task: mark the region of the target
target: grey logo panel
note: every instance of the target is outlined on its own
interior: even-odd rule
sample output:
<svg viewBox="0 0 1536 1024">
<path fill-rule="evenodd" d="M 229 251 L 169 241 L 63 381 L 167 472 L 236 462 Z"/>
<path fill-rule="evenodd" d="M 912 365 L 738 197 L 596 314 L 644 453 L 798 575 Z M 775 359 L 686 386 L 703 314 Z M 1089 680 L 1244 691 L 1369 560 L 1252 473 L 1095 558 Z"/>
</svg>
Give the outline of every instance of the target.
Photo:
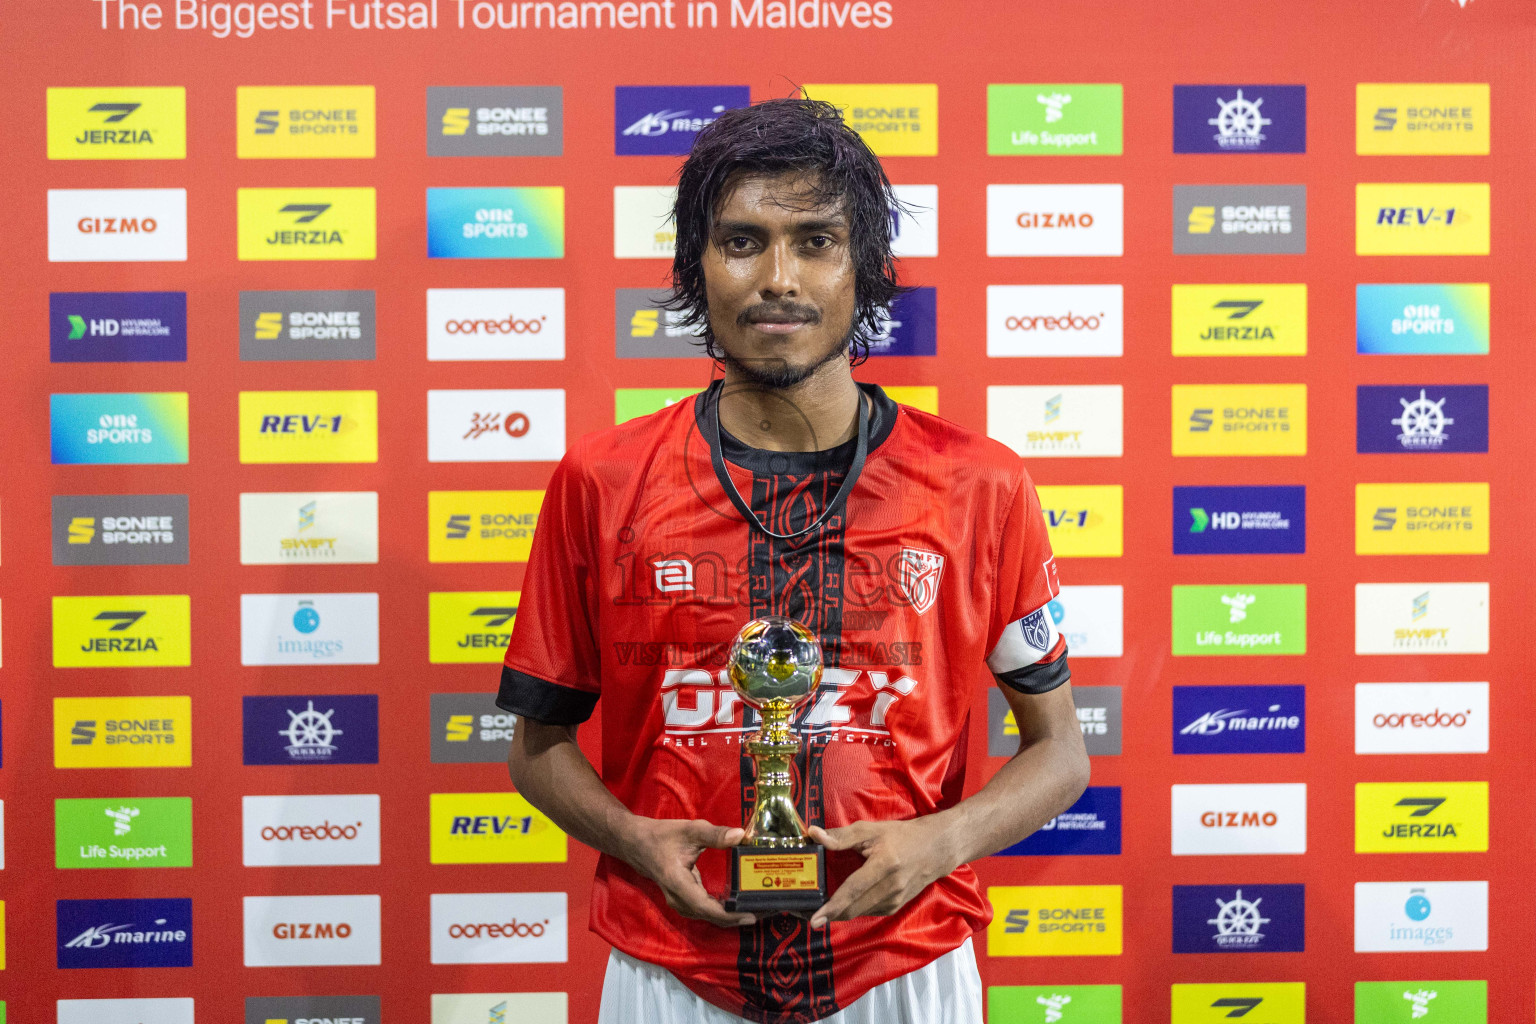
<svg viewBox="0 0 1536 1024">
<path fill-rule="evenodd" d="M 562 90 L 559 86 L 526 87 L 429 87 L 427 91 L 427 146 L 428 156 L 560 156 L 563 150 L 563 109 Z"/>
<path fill-rule="evenodd" d="M 1269 185 L 1265 186 L 1175 186 L 1173 206 L 1173 251 L 1177 254 L 1304 254 L 1306 250 L 1306 185 Z"/>
<path fill-rule="evenodd" d="M 276 1020 L 284 1023 L 303 1021 L 321 1024 L 381 1024 L 380 996 L 364 996 L 247 997 L 245 1005 L 245 1024 L 272 1024 Z"/>
<path fill-rule="evenodd" d="M 622 288 L 615 291 L 615 317 L 616 357 L 621 358 L 681 358 L 704 357 L 704 350 L 692 328 L 679 325 L 681 314 L 660 308 L 670 297 L 670 291 L 629 288 Z"/>
<path fill-rule="evenodd" d="M 366 290 L 340 291 L 241 291 L 240 296 L 240 360 L 252 361 L 375 360 L 376 338 L 375 292 Z"/>
<path fill-rule="evenodd" d="M 164 495 L 57 495 L 52 498 L 51 533 L 53 564 L 62 566 L 187 564 L 189 560 L 188 525 L 188 496 L 168 494 Z"/>
<path fill-rule="evenodd" d="M 495 763 L 505 761 L 516 717 L 496 706 L 491 693 L 435 693 L 430 696 L 431 763 Z"/>
<path fill-rule="evenodd" d="M 1074 687 L 1073 696 L 1087 751 L 1090 756 L 1120 755 L 1122 739 L 1122 688 L 1117 686 Z M 1004 694 L 994 687 L 988 694 L 988 752 L 990 756 L 1011 757 L 1018 751 L 1019 740 L 1017 726 L 1007 718 L 1010 709 Z"/>
</svg>

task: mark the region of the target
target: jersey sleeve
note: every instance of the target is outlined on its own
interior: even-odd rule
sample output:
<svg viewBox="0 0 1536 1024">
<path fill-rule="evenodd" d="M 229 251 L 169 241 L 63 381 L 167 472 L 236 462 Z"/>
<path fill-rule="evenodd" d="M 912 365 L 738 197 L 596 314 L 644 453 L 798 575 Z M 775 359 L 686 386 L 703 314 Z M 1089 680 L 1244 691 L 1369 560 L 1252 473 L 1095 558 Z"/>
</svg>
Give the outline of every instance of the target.
<svg viewBox="0 0 1536 1024">
<path fill-rule="evenodd" d="M 556 469 L 546 489 L 537 524 L 513 629 L 509 640 L 496 705 L 507 711 L 549 724 L 572 725 L 585 721 L 593 712 L 600 691 L 600 666 L 592 595 L 594 535 L 590 528 L 586 478 L 573 452 L 568 452 Z"/>
<path fill-rule="evenodd" d="M 989 637 L 988 667 L 1001 683 L 1022 692 L 1040 695 L 1070 680 L 1065 640 L 1059 632 L 1047 605 L 1061 591 L 1055 562 L 1035 488 L 1027 472 L 1021 467 L 1011 506 L 1002 527 Z"/>
</svg>

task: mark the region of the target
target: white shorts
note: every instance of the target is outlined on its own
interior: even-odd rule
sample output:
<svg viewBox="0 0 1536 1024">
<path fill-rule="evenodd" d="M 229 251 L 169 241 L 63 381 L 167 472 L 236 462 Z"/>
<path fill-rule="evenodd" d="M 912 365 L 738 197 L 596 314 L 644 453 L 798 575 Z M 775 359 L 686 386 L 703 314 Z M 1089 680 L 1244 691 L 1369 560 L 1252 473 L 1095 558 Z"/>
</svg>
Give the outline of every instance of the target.
<svg viewBox="0 0 1536 1024">
<path fill-rule="evenodd" d="M 849 1006 L 821 1020 L 823 1024 L 982 1024 L 982 986 L 970 938 L 960 946 L 925 966 L 873 988 Z M 666 969 L 637 959 L 612 949 L 603 985 L 598 1024 L 744 1024 L 745 1019 L 719 1008 L 696 995 Z"/>
</svg>

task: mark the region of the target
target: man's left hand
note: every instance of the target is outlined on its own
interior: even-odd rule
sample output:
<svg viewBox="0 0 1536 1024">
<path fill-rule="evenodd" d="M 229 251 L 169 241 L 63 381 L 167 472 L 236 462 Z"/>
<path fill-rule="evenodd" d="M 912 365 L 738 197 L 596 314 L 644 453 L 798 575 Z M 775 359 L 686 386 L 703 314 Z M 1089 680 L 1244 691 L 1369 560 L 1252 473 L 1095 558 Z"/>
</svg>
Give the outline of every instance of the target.
<svg viewBox="0 0 1536 1024">
<path fill-rule="evenodd" d="M 949 861 L 942 826 L 927 817 L 900 821 L 859 821 L 842 828 L 828 829 L 812 826 L 807 830 L 810 838 L 830 851 L 855 850 L 866 860 L 811 917 L 810 925 L 817 929 L 833 921 L 847 920 L 862 916 L 888 916 L 897 912 L 931 883 L 949 874 L 957 866 Z"/>
</svg>

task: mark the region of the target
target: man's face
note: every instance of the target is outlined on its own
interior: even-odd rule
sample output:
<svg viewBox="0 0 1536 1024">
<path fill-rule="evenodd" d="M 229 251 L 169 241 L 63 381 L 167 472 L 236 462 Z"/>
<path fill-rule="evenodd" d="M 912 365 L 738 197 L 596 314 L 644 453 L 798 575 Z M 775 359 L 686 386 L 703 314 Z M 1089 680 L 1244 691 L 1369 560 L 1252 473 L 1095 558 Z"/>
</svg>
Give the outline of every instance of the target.
<svg viewBox="0 0 1536 1024">
<path fill-rule="evenodd" d="M 792 387 L 845 352 L 855 313 L 855 278 L 848 221 L 840 209 L 818 204 L 804 175 L 743 177 L 730 188 L 722 203 L 702 260 L 711 329 L 727 364 L 748 380 L 768 388 Z"/>
</svg>

